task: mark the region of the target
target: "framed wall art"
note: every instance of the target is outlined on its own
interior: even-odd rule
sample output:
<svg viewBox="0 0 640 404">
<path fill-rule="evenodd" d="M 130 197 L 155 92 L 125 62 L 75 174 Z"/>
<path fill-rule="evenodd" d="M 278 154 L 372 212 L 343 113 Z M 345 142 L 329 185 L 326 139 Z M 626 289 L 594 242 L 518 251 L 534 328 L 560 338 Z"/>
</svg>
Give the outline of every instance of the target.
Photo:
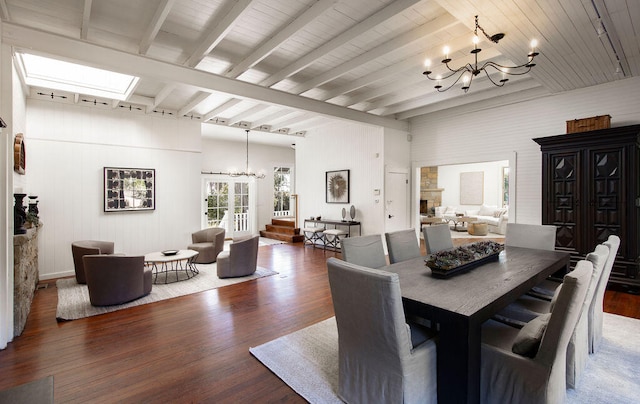
<svg viewBox="0 0 640 404">
<path fill-rule="evenodd" d="M 349 203 L 350 199 L 349 191 L 350 189 L 350 170 L 341 170 L 337 171 L 326 171 L 326 203 Z"/>
<path fill-rule="evenodd" d="M 147 210 L 155 210 L 155 169 L 124 168 L 112 167 L 104 167 L 104 212 L 111 212 Z"/>
<path fill-rule="evenodd" d="M 460 175 L 460 204 L 465 205 L 482 205 L 484 201 L 484 197 L 483 193 L 484 189 L 484 172 L 462 172 Z"/>
</svg>

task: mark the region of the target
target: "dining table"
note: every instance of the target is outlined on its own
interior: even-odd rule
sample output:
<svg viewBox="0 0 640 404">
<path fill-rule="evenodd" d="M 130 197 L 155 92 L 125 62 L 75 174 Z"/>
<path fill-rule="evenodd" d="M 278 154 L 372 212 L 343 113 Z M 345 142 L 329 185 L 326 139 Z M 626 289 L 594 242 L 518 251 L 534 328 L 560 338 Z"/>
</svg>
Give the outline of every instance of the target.
<svg viewBox="0 0 640 404">
<path fill-rule="evenodd" d="M 398 273 L 404 308 L 407 315 L 429 320 L 438 333 L 437 350 L 437 390 L 439 403 L 478 403 L 480 398 L 481 330 L 482 323 L 552 274 L 565 273 L 569 270 L 570 254 L 565 252 L 506 246 L 494 259 L 489 260 L 474 268 L 448 276 L 434 276 L 430 268 L 426 266 L 424 256 L 388 265 L 379 269 Z"/>
</svg>

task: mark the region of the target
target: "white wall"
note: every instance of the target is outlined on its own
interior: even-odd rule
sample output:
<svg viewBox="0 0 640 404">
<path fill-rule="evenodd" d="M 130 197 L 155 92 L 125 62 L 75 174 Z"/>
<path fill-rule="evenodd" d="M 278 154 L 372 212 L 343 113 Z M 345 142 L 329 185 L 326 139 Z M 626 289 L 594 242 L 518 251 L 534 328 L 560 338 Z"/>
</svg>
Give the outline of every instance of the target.
<svg viewBox="0 0 640 404">
<path fill-rule="evenodd" d="M 506 160 L 502 161 L 466 164 L 462 165 L 446 165 L 438 166 L 438 188 L 444 188 L 442 195 L 442 206 L 451 206 L 456 207 L 458 212 L 463 213 L 465 210 L 478 209 L 480 205 L 462 205 L 460 202 L 460 174 L 468 172 L 483 172 L 483 204 L 486 205 L 501 207 L 502 203 L 501 199 L 502 195 L 502 167 L 508 167 L 509 161 Z"/>
<path fill-rule="evenodd" d="M 566 120 L 608 114 L 612 116 L 612 126 L 621 126 L 640 123 L 640 76 L 602 85 L 557 94 L 503 106 L 483 109 L 481 105 L 472 105 L 419 116 L 411 120 L 413 142 L 411 156 L 414 172 L 417 167 L 510 159 L 510 172 L 516 175 L 509 180 L 515 185 L 515 197 L 511 191 L 510 221 L 535 224 L 541 223 L 541 155 L 539 147 L 531 138 L 550 136 L 566 133 Z M 516 218 L 511 215 L 514 202 L 517 207 Z"/>
<path fill-rule="evenodd" d="M 302 226 L 304 218 L 312 216 L 321 216 L 326 219 L 341 220 L 342 207 L 349 211 L 350 205 L 354 205 L 357 211 L 355 220 L 362 222 L 362 235 L 384 232 L 384 207 L 382 202 L 384 193 L 384 132 L 382 128 L 343 122 L 308 131 L 305 138 L 296 140 L 296 160 L 297 164 L 296 189 L 299 196 L 300 226 Z M 327 204 L 325 194 L 325 179 L 326 171 L 350 169 L 350 204 Z M 381 196 L 375 196 L 373 189 L 381 189 Z"/>
<path fill-rule="evenodd" d="M 166 118 L 128 111 L 82 105 L 64 104 L 37 99 L 28 99 L 27 104 L 28 161 L 28 193 L 38 195 L 40 216 L 44 224 L 39 239 L 39 263 L 41 280 L 74 274 L 70 245 L 74 240 L 93 239 L 114 241 L 116 251 L 128 254 L 140 254 L 172 248 L 185 248 L 190 241 L 192 232 L 200 228 L 200 123 L 184 119 Z M 103 213 L 103 170 L 105 166 L 117 167 L 154 168 L 156 172 L 156 209 L 152 211 Z"/>
<path fill-rule="evenodd" d="M 273 187 L 274 181 L 273 168 L 277 166 L 294 167 L 295 159 L 295 151 L 290 147 L 279 147 L 260 144 L 249 144 L 249 166 L 251 171 L 264 173 L 267 177 L 256 181 L 257 187 L 257 205 L 258 213 L 257 222 L 258 230 L 264 230 L 266 224 L 270 224 L 273 214 Z M 202 171 L 211 172 L 245 171 L 246 165 L 246 135 L 243 129 L 238 129 L 241 142 L 233 142 L 202 138 Z M 255 136 L 260 136 L 258 131 Z M 291 139 L 297 141 L 296 137 Z M 292 185 L 295 183 L 292 178 Z"/>
</svg>

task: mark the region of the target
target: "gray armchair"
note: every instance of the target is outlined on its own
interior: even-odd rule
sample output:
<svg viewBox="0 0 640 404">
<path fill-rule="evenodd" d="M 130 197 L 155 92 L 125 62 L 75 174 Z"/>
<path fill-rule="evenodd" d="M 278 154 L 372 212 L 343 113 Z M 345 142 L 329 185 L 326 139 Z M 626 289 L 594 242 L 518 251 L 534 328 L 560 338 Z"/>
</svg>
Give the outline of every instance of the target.
<svg viewBox="0 0 640 404">
<path fill-rule="evenodd" d="M 582 311 L 593 269 L 590 261 L 579 261 L 574 271 L 567 274 L 560 289 L 552 312 L 536 318 L 520 330 L 493 320 L 486 321 L 482 326 L 481 375 L 481 403 L 505 403 L 510 402 L 538 404 L 552 404 L 564 402 L 566 395 L 566 360 L 568 344 Z"/>
<path fill-rule="evenodd" d="M 210 263 L 215 262 L 219 253 L 223 251 L 224 246 L 225 232 L 224 228 L 211 227 L 192 233 L 192 244 L 188 245 L 188 249 L 198 251 L 198 255 L 194 261 L 196 263 Z"/>
<path fill-rule="evenodd" d="M 217 258 L 217 274 L 219 278 L 239 277 L 253 274 L 257 268 L 257 258 L 259 242 L 259 237 L 258 235 L 247 238 L 241 239 L 230 244 L 229 251 L 222 251 Z"/>
<path fill-rule="evenodd" d="M 98 255 L 85 255 L 83 259 L 88 290 L 91 304 L 95 306 L 106 306 L 126 303 L 147 295 L 152 291 L 152 269 L 145 267 L 144 256 Z"/>
<path fill-rule="evenodd" d="M 408 324 L 405 318 L 398 274 L 356 265 L 332 257 L 327 260 L 328 274 L 338 332 L 339 377 L 338 396 L 347 403 L 437 403 L 436 345 L 433 332 L 416 324 Z"/>
<path fill-rule="evenodd" d="M 620 244 L 620 238 L 615 235 L 609 235 L 607 242 L 602 243 L 609 248 L 609 254 L 598 282 L 593 300 L 590 307 L 588 316 L 589 320 L 588 330 L 589 336 L 589 352 L 593 353 L 597 352 L 602 338 L 603 320 L 603 301 L 606 288 L 609 278 Z"/>
<path fill-rule="evenodd" d="M 84 270 L 83 256 L 87 255 L 106 254 L 114 254 L 114 242 L 106 241 L 85 240 L 81 241 L 72 242 L 71 247 L 77 284 L 86 284 L 85 269 Z"/>
<path fill-rule="evenodd" d="M 340 241 L 342 257 L 344 261 L 369 268 L 379 268 L 387 265 L 387 261 L 384 252 L 381 235 L 379 234 L 345 238 Z"/>
<path fill-rule="evenodd" d="M 398 231 L 385 233 L 385 237 L 389 256 L 389 260 L 391 264 L 419 257 L 421 256 L 420 246 L 419 246 L 415 231 L 412 229 Z"/>
<path fill-rule="evenodd" d="M 451 231 L 448 225 L 442 224 L 443 225 L 427 226 L 423 227 L 423 232 L 427 253 L 432 254 L 444 250 L 451 249 L 454 247 L 451 235 Z"/>
</svg>

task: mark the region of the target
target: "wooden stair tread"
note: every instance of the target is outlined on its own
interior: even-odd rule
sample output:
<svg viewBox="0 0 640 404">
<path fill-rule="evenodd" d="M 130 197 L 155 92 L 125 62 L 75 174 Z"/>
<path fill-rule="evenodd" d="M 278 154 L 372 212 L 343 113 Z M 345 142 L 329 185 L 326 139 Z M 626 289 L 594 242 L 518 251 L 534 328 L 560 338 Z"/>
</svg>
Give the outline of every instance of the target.
<svg viewBox="0 0 640 404">
<path fill-rule="evenodd" d="M 292 243 L 302 242 L 304 240 L 304 236 L 299 234 L 291 235 L 293 234 L 285 234 L 273 232 L 269 232 L 262 230 L 259 235 L 266 238 L 289 242 Z"/>
<path fill-rule="evenodd" d="M 265 226 L 265 230 L 261 230 L 259 234 L 263 237 L 292 243 L 304 241 L 304 236 L 300 234 L 300 229 L 295 227 L 295 219 L 279 218 L 277 219 L 272 219 L 272 223 Z"/>
</svg>

